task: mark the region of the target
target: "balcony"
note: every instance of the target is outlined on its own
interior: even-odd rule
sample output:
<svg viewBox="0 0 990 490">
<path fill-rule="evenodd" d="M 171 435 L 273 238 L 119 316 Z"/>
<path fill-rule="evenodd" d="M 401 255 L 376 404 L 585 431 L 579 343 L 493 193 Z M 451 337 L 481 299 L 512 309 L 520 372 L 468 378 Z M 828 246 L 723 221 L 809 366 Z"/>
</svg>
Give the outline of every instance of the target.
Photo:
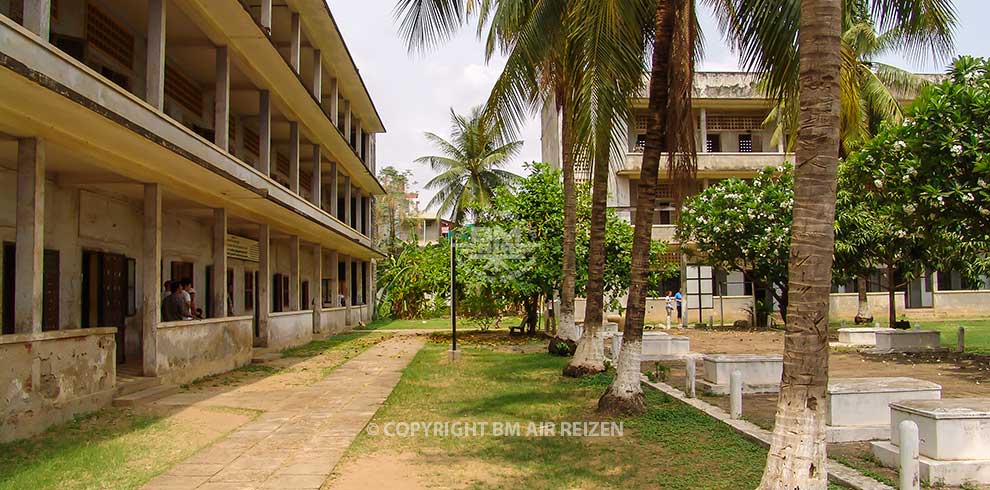
<svg viewBox="0 0 990 490">
<path fill-rule="evenodd" d="M 730 176 L 737 174 L 753 174 L 768 166 L 775 166 L 787 161 L 794 162 L 794 153 L 786 153 L 767 152 L 759 153 L 737 153 L 720 152 L 716 153 L 698 153 L 698 174 L 707 175 Z M 620 174 L 638 174 L 642 162 L 643 154 L 639 152 L 628 152 L 625 157 L 625 162 Z M 661 161 L 662 171 L 666 168 L 665 158 Z"/>
<path fill-rule="evenodd" d="M 654 241 L 661 241 L 671 243 L 675 242 L 674 237 L 676 233 L 677 226 L 673 224 L 658 224 L 654 223 L 652 227 L 651 238 Z M 628 222 L 632 223 L 635 218 L 635 209 L 632 207 L 625 206 L 621 207 L 611 207 L 618 217 Z"/>
</svg>

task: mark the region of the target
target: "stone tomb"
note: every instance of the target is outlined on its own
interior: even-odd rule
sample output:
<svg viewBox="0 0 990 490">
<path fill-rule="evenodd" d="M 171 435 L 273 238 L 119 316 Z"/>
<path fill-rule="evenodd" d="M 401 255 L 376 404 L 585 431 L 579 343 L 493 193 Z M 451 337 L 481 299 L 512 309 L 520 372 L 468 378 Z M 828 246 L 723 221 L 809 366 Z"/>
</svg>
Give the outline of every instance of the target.
<svg viewBox="0 0 990 490">
<path fill-rule="evenodd" d="M 655 361 L 677 359 L 683 358 L 690 350 L 690 343 L 688 337 L 676 336 L 672 336 L 664 332 L 658 332 L 648 331 L 643 333 L 642 361 Z M 613 361 L 617 359 L 618 354 L 621 349 L 623 333 L 616 333 L 611 336 L 611 352 Z"/>
<path fill-rule="evenodd" d="M 878 331 L 875 333 L 876 337 L 876 346 L 873 353 L 903 353 L 936 351 L 945 350 L 941 345 L 940 340 L 940 332 L 929 330 L 917 330 L 915 329 L 905 330 L 892 329 L 888 331 Z"/>
<path fill-rule="evenodd" d="M 606 336 L 611 334 L 618 333 L 618 324 L 614 322 L 604 322 L 600 331 L 600 333 Z M 576 326 L 576 332 L 579 340 L 583 335 L 584 328 L 583 323 L 577 323 Z"/>
<path fill-rule="evenodd" d="M 714 355 L 705 355 L 703 359 L 704 371 L 703 380 L 699 382 L 703 390 L 715 395 L 724 395 L 729 393 L 730 387 L 730 377 L 733 371 L 738 370 L 742 373 L 743 387 L 743 393 L 772 393 L 779 392 L 783 366 L 783 355 L 727 354 L 716 354 Z"/>
<path fill-rule="evenodd" d="M 937 400 L 941 398 L 941 386 L 927 381 L 904 377 L 877 377 L 875 378 L 844 378 L 834 379 L 829 382 L 826 398 L 827 406 L 827 442 L 845 442 L 890 439 L 890 403 L 911 400 Z"/>
<path fill-rule="evenodd" d="M 885 332 L 894 330 L 890 328 L 856 327 L 858 328 L 840 328 L 838 331 L 838 342 L 840 345 L 859 346 L 875 346 L 877 341 L 876 336 L 877 332 Z"/>
<path fill-rule="evenodd" d="M 894 468 L 898 467 L 900 442 L 896 428 L 901 421 L 910 420 L 917 424 L 919 431 L 920 472 L 922 480 L 931 484 L 960 485 L 965 483 L 990 484 L 990 398 L 967 398 L 969 399 L 917 400 L 891 403 L 891 440 L 872 443 L 874 454 L 883 465 Z"/>
</svg>

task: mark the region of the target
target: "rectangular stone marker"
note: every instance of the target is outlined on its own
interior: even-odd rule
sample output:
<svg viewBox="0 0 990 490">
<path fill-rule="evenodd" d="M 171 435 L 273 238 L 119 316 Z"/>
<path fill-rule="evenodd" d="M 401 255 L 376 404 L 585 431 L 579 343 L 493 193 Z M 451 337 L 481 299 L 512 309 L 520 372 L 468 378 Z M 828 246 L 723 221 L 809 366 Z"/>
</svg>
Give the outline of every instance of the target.
<svg viewBox="0 0 990 490">
<path fill-rule="evenodd" d="M 839 378 L 830 381 L 826 395 L 828 442 L 844 442 L 887 439 L 890 437 L 890 403 L 908 400 L 936 400 L 941 398 L 941 386 L 931 382 L 905 377 L 878 377 L 876 378 Z"/>
<path fill-rule="evenodd" d="M 656 342 L 660 339 L 669 338 L 669 334 L 664 332 L 646 331 L 643 334 L 643 355 L 642 360 L 659 360 L 659 358 L 655 359 L 646 359 L 647 344 L 652 344 Z M 623 335 L 622 333 L 614 333 L 610 337 L 612 359 L 617 360 L 621 347 Z M 651 349 L 660 350 L 666 349 L 661 347 L 651 347 Z"/>
<path fill-rule="evenodd" d="M 838 331 L 838 343 L 843 344 L 869 346 L 875 346 L 877 341 L 876 336 L 877 332 L 882 331 L 891 331 L 894 329 L 884 328 L 862 327 L 864 328 L 840 328 Z"/>
<path fill-rule="evenodd" d="M 891 403 L 890 426 L 892 430 L 892 439 L 888 442 L 873 442 L 873 454 L 886 466 L 897 468 L 899 456 L 900 442 L 896 428 L 904 420 L 914 421 L 919 428 L 920 444 L 919 450 L 922 480 L 932 483 L 941 483 L 947 485 L 960 485 L 964 483 L 990 484 L 990 398 L 965 398 L 938 400 L 914 400 Z"/>
<path fill-rule="evenodd" d="M 743 393 L 774 393 L 779 391 L 783 367 L 783 355 L 728 354 L 718 354 L 703 356 L 704 374 L 701 384 L 706 391 L 715 394 L 723 395 L 729 393 L 730 377 L 732 372 L 738 370 L 742 373 L 743 387 Z"/>
<path fill-rule="evenodd" d="M 690 342 L 688 337 L 676 336 L 671 336 L 666 334 L 660 335 L 651 333 L 651 335 L 644 335 L 642 359 L 646 361 L 680 358 L 689 353 L 690 349 Z"/>
<path fill-rule="evenodd" d="M 940 338 L 940 332 L 928 330 L 899 330 L 893 329 L 889 331 L 876 331 L 876 347 L 874 352 L 879 353 L 899 353 L 922 352 L 945 350 L 941 347 Z"/>
</svg>

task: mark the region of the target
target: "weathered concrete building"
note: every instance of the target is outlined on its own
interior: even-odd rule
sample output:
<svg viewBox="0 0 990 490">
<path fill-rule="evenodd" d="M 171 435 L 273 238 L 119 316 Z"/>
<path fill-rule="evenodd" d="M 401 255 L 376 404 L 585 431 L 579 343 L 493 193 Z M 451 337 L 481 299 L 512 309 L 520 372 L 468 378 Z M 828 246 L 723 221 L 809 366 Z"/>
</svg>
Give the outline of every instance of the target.
<svg viewBox="0 0 990 490">
<path fill-rule="evenodd" d="M 179 383 L 247 364 L 255 347 L 283 348 L 370 321 L 375 261 L 381 255 L 372 247 L 373 200 L 384 191 L 375 177 L 376 134 L 385 128 L 324 0 L 91 0 L 0 0 L 0 190 L 2 332 L 0 353 L 0 442 L 30 434 L 82 411 L 104 406 L 116 391 L 118 374 Z M 192 279 L 202 318 L 164 323 L 160 315 L 164 280 Z"/>
<path fill-rule="evenodd" d="M 692 98 L 698 156 L 697 188 L 704 189 L 726 178 L 752 179 L 761 169 L 794 160 L 794 155 L 785 151 L 788 146 L 782 138 L 774 139 L 773 130 L 765 124 L 773 106 L 758 88 L 758 78 L 754 74 L 734 72 L 698 72 L 695 77 Z M 672 278 L 666 288 L 686 292 L 690 322 L 727 321 L 750 318 L 747 309 L 753 306 L 753 286 L 740 271 L 719 271 L 698 263 L 674 239 L 679 211 L 675 205 L 665 166 L 662 159 L 657 209 L 654 214 L 652 239 L 670 242 L 670 260 L 681 263 L 681 277 Z M 984 278 L 983 284 L 967 284 L 956 271 L 932 271 L 929 275 L 911 283 L 895 295 L 899 310 L 912 319 L 990 315 L 990 278 Z M 624 154 L 610 164 L 608 206 L 627 220 L 633 220 L 648 116 L 648 94 L 645 88 L 633 102 L 634 114 L 626 126 L 626 145 Z M 553 104 L 547 104 L 542 113 L 542 149 L 544 161 L 559 167 L 561 159 L 560 132 L 560 117 Z M 857 297 L 854 284 L 836 284 L 833 289 L 831 314 L 834 321 L 851 320 L 856 315 Z M 883 271 L 877 271 L 868 282 L 870 304 L 877 318 L 882 318 L 887 310 L 887 283 Z M 651 299 L 647 306 L 647 321 L 660 322 L 666 320 L 663 300 Z M 576 179 L 590 179 L 590 170 L 586 163 L 576 162 Z M 583 307 L 578 307 L 578 314 L 583 316 Z M 763 297 L 761 291 L 756 291 L 756 296 Z"/>
</svg>

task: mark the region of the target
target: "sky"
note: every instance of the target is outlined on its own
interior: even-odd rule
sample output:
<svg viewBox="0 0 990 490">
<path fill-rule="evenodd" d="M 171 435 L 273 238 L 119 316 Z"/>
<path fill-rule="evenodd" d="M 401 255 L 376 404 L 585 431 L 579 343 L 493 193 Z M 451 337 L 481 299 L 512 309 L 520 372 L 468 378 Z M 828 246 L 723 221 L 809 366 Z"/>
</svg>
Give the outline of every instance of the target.
<svg viewBox="0 0 990 490">
<path fill-rule="evenodd" d="M 425 54 L 409 54 L 399 32 L 392 13 L 397 0 L 326 0 L 333 14 L 386 127 L 386 134 L 379 135 L 376 144 L 378 169 L 389 166 L 412 171 L 413 189 L 419 191 L 421 209 L 425 207 L 434 191 L 423 189 L 433 174 L 427 165 L 414 162 L 418 157 L 435 154 L 436 150 L 424 139 L 423 132 L 433 132 L 445 138 L 449 136 L 451 109 L 463 114 L 484 102 L 504 63 L 504 58 L 495 58 L 489 63 L 485 62 L 482 43 L 477 40 L 474 29 L 469 27 L 449 41 Z M 990 0 L 956 0 L 959 23 L 956 35 L 956 53 L 990 57 L 990 37 L 982 30 L 990 16 Z M 738 71 L 737 58 L 724 43 L 710 12 L 703 6 L 699 14 L 706 44 L 705 57 L 697 67 L 703 71 Z M 540 160 L 540 131 L 538 118 L 535 114 L 521 135 L 525 145 L 520 156 L 508 169 L 523 174 L 523 163 Z M 898 56 L 889 56 L 880 60 L 918 72 L 942 72 L 945 68 L 930 61 L 908 60 Z"/>
</svg>

